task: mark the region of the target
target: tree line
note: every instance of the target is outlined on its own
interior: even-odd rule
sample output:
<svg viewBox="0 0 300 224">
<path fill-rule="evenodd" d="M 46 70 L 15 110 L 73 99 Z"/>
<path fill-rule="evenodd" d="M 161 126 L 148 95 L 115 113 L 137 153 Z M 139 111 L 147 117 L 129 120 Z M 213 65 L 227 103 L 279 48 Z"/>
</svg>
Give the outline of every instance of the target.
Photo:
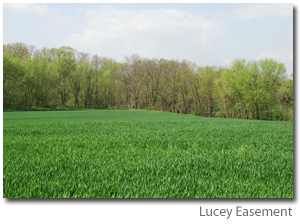
<svg viewBox="0 0 300 224">
<path fill-rule="evenodd" d="M 110 58 L 79 52 L 70 47 L 36 49 L 34 46 L 28 46 L 22 43 L 16 43 L 3 45 L 3 110 L 23 110 L 37 108 L 75 107 L 94 108 L 124 108 L 157 110 L 185 114 L 192 114 L 200 116 L 265 120 L 293 120 L 293 84 L 292 75 L 288 77 L 284 64 L 272 59 L 267 59 L 255 61 L 247 61 L 243 59 L 236 59 L 229 66 L 223 67 L 210 66 L 200 67 L 194 63 L 184 60 L 148 59 L 134 55 L 125 58 L 124 62 L 120 63 Z"/>
</svg>

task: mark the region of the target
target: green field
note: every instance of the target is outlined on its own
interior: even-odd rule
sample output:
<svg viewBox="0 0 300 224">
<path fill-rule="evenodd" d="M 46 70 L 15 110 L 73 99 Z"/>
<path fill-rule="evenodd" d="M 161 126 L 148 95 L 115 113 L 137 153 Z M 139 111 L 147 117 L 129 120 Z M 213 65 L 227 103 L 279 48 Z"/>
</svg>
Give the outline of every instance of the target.
<svg viewBox="0 0 300 224">
<path fill-rule="evenodd" d="M 293 198 L 293 123 L 284 121 L 267 121 L 209 118 L 160 112 L 134 110 L 76 110 L 70 111 L 3 112 L 3 188 L 5 198 Z"/>
</svg>

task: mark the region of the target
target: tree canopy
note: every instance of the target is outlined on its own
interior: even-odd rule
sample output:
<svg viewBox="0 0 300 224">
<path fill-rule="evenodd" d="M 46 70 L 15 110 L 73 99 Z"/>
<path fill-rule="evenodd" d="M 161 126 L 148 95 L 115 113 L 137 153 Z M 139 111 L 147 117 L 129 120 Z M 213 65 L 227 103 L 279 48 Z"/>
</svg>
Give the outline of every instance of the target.
<svg viewBox="0 0 300 224">
<path fill-rule="evenodd" d="M 13 109 L 31 109 L 35 107 L 74 107 L 97 108 L 125 108 L 158 110 L 186 114 L 192 114 L 201 116 L 249 119 L 284 120 L 293 120 L 293 83 L 292 76 L 287 76 L 285 65 L 273 59 L 268 59 L 253 61 L 247 61 L 243 59 L 236 59 L 231 65 L 224 67 L 207 66 L 199 67 L 191 62 L 174 60 L 141 58 L 138 54 L 126 58 L 124 63 L 120 63 L 110 58 L 79 52 L 72 48 L 64 46 L 58 49 L 50 49 L 44 48 L 40 50 L 22 43 L 4 44 L 3 61 L 3 104 L 4 110 Z"/>
</svg>

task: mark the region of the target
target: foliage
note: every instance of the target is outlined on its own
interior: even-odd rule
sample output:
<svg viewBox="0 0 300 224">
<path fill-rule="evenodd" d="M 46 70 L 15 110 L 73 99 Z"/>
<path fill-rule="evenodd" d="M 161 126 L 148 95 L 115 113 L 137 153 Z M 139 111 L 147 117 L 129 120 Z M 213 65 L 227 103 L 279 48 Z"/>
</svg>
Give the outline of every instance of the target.
<svg viewBox="0 0 300 224">
<path fill-rule="evenodd" d="M 53 107 L 60 106 L 65 107 L 106 108 L 116 108 L 149 109 L 185 114 L 192 114 L 211 117 L 217 116 L 230 118 L 251 119 L 277 119 L 293 120 L 293 80 L 287 76 L 284 64 L 272 59 L 268 59 L 248 62 L 243 59 L 236 59 L 229 67 L 218 67 L 212 66 L 198 67 L 193 63 L 183 60 L 147 59 L 134 55 L 125 58 L 124 63 L 119 63 L 111 59 L 79 52 L 72 48 L 64 46 L 58 49 L 47 49 L 37 50 L 33 47 L 20 43 L 4 45 L 4 55 L 3 59 L 4 71 L 4 110 L 13 109 L 30 109 L 34 107 Z M 267 115 L 273 106 L 279 108 L 274 113 L 283 115 L 281 116 Z"/>
</svg>

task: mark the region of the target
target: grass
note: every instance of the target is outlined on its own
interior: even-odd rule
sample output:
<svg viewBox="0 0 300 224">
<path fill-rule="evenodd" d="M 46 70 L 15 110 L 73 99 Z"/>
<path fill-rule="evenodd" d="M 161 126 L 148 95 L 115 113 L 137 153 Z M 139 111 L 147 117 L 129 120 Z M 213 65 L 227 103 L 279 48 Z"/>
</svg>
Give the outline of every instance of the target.
<svg viewBox="0 0 300 224">
<path fill-rule="evenodd" d="M 293 122 L 264 121 L 212 118 L 208 118 L 160 112 L 123 110 L 76 110 L 69 111 L 3 112 L 3 117 L 4 194 L 4 198 L 293 198 Z"/>
</svg>

